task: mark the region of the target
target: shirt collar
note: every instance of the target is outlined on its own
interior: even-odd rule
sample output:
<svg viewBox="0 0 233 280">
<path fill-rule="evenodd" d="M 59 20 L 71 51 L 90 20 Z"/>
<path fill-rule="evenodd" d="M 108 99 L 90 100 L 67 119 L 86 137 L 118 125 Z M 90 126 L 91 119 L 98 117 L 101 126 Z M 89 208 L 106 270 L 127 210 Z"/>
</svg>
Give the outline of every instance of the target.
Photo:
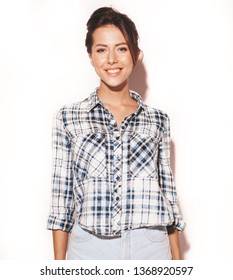
<svg viewBox="0 0 233 280">
<path fill-rule="evenodd" d="M 96 88 L 94 92 L 90 95 L 88 99 L 87 110 L 89 113 L 97 104 L 101 104 L 103 107 L 103 104 L 99 98 L 98 97 L 98 88 Z M 147 107 L 144 103 L 141 96 L 136 92 L 132 90 L 129 91 L 129 92 L 132 98 L 136 100 L 137 101 L 139 105 L 138 109 L 135 114 L 138 114 L 142 108 L 144 110 L 147 115 L 148 113 Z"/>
</svg>

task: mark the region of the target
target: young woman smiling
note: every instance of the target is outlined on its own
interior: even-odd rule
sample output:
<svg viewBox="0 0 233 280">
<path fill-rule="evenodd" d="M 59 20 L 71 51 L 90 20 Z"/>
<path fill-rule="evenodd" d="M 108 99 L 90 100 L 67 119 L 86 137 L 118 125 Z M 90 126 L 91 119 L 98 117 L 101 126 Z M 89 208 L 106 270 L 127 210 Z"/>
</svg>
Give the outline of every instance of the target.
<svg viewBox="0 0 233 280">
<path fill-rule="evenodd" d="M 180 251 L 178 231 L 182 231 L 185 225 L 181 218 L 178 206 L 176 191 L 170 166 L 170 134 L 169 119 L 166 113 L 150 107 L 143 102 L 139 94 L 129 89 L 128 79 L 141 56 L 141 52 L 138 46 L 138 35 L 134 22 L 125 15 L 111 8 L 105 7 L 97 10 L 93 13 L 87 23 L 86 47 L 91 63 L 100 79 L 99 87 L 84 100 L 61 108 L 55 115 L 53 130 L 53 178 L 51 208 L 48 223 L 48 228 L 53 230 L 54 251 L 55 259 L 113 259 L 180 259 Z"/>
</svg>

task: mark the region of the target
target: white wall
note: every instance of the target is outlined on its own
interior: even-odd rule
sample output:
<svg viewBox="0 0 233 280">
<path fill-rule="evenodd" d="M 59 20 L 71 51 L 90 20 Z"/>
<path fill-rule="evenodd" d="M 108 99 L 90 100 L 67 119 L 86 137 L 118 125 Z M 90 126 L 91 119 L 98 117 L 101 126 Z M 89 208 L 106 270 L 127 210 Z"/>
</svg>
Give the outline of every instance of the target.
<svg viewBox="0 0 233 280">
<path fill-rule="evenodd" d="M 233 116 L 230 96 L 233 92 L 233 1 L 227 0 L 175 0 L 161 0 L 127 1 L 115 0 L 89 1 L 85 0 L 23 1 L 1 1 L 0 8 L 0 150 L 0 259 L 53 259 L 51 232 L 45 230 L 50 198 L 51 144 L 51 125 L 53 113 L 64 104 L 81 100 L 89 95 L 98 84 L 98 80 L 89 62 L 84 45 L 86 20 L 96 8 L 106 5 L 110 5 L 129 15 L 136 23 L 140 36 L 140 45 L 145 54 L 143 68 L 137 70 L 131 82 L 133 88 L 141 91 L 146 103 L 166 111 L 171 119 L 172 143 L 172 161 L 182 213 L 187 225 L 185 232 L 180 235 L 184 259 L 232 259 L 233 241 L 232 235 L 233 227 L 233 144 Z"/>
</svg>

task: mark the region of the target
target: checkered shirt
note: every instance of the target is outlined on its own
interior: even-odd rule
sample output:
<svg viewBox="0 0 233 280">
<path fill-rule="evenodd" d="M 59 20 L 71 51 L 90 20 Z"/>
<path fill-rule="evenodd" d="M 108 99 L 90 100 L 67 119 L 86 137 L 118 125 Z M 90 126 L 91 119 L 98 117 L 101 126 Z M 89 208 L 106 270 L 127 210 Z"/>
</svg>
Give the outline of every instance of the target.
<svg viewBox="0 0 233 280">
<path fill-rule="evenodd" d="M 130 96 L 138 102 L 138 107 L 136 112 L 126 117 L 119 128 L 114 117 L 104 106 L 98 96 L 98 87 L 89 97 L 80 102 L 65 106 L 56 113 L 54 118 L 52 143 L 53 149 L 52 196 L 47 228 L 70 232 L 76 219 L 82 227 L 98 235 L 109 236 L 120 235 L 123 230 L 159 225 L 172 226 L 182 231 L 185 225 L 181 218 L 178 206 L 176 190 L 170 165 L 170 136 L 169 117 L 163 112 L 145 105 L 138 93 L 130 90 Z"/>
</svg>

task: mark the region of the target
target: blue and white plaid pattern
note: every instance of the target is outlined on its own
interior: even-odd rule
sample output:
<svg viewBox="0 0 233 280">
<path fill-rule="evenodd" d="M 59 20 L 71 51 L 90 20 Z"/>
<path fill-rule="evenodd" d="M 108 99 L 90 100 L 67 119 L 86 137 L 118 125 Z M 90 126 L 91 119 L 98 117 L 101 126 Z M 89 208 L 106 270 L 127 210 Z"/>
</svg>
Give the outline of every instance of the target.
<svg viewBox="0 0 233 280">
<path fill-rule="evenodd" d="M 48 220 L 48 229 L 58 229 L 70 232 L 76 218 L 82 227 L 100 235 L 110 236 L 119 235 L 123 230 L 158 225 L 172 225 L 182 231 L 185 224 L 182 220 L 178 207 L 176 190 L 170 166 L 170 135 L 169 118 L 164 112 L 150 107 L 142 102 L 140 95 L 130 90 L 131 97 L 135 99 L 139 105 L 136 112 L 126 117 L 119 129 L 113 116 L 104 106 L 98 97 L 98 88 L 89 97 L 80 102 L 65 106 L 55 114 L 53 128 L 53 162 L 52 185 L 52 196 L 50 214 Z"/>
</svg>

